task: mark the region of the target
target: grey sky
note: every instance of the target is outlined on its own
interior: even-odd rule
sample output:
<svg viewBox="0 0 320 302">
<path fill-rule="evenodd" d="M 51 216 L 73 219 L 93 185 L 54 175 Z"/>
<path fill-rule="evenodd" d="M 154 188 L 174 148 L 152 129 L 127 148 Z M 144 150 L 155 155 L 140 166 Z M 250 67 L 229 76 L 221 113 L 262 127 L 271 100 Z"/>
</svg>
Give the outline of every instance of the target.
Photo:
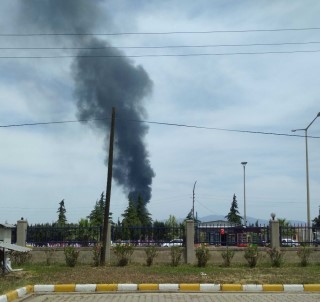
<svg viewBox="0 0 320 302">
<path fill-rule="evenodd" d="M 154 219 L 166 219 L 170 214 L 184 218 L 191 209 L 193 184 L 197 180 L 195 209 L 200 217 L 212 214 L 227 215 L 234 193 L 237 197 L 240 212 L 243 216 L 243 169 L 240 163 L 246 160 L 247 215 L 262 219 L 269 219 L 271 211 L 286 219 L 306 220 L 305 149 L 304 138 L 242 133 L 148 124 L 149 130 L 144 139 L 150 156 L 150 164 L 156 175 L 153 179 L 151 201 L 147 206 Z M 209 127 L 291 134 L 291 129 L 306 127 L 319 111 L 319 86 L 320 52 L 310 53 L 247 55 L 228 55 L 181 57 L 142 57 L 130 59 L 134 66 L 141 65 L 148 74 L 153 84 L 152 93 L 144 100 L 147 120 Z M 92 126 L 75 123 L 32 127 L 0 128 L 1 146 L 0 169 L 0 221 L 13 223 L 23 215 L 30 223 L 56 221 L 58 204 L 64 198 L 69 222 L 75 222 L 89 214 L 100 195 L 105 189 L 107 170 L 105 164 L 105 137 Z M 99 18 L 93 13 L 88 13 L 96 22 L 89 23 L 94 33 L 120 32 L 187 32 L 216 30 L 225 31 L 256 29 L 302 28 L 319 27 L 320 1 L 96 1 Z M 75 120 L 77 115 L 75 87 L 71 69 L 72 59 L 1 59 L 0 60 L 0 125 L 44 121 Z M 158 35 L 130 35 L 99 37 L 117 47 L 138 46 L 207 45 L 300 42 L 320 42 L 320 30 L 297 31 Z M 320 44 L 301 45 L 159 49 L 120 49 L 127 55 L 205 53 L 224 53 L 319 50 Z M 26 13 L 22 18 L 19 11 L 23 2 L 32 5 L 36 13 L 38 1 L 3 1 L 0 16 L 1 33 L 46 32 L 51 29 L 34 27 L 34 20 Z M 320 203 L 320 139 L 309 139 L 310 190 L 311 196 L 311 218 L 317 216 Z M 76 45 L 77 37 L 8 37 L 0 36 L 0 47 L 60 47 Z M 114 220 L 121 216 L 127 205 L 127 195 L 113 182 L 111 206 Z M 66 55 L 77 53 L 71 50 L 2 50 L 0 56 Z M 309 130 L 309 135 L 320 136 L 320 117 Z M 52 13 L 45 17 L 59 20 L 55 29 L 64 32 L 63 21 Z"/>
</svg>

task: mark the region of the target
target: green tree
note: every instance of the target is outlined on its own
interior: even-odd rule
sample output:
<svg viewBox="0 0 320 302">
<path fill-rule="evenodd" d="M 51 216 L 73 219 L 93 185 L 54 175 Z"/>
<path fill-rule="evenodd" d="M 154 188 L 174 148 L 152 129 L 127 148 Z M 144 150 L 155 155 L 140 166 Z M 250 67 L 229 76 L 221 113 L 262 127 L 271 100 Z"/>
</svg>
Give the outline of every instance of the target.
<svg viewBox="0 0 320 302">
<path fill-rule="evenodd" d="M 151 226 L 152 224 L 152 220 L 151 215 L 148 211 L 141 195 L 139 195 L 136 203 L 137 205 L 136 210 L 137 208 L 137 215 L 140 222 L 142 226 Z"/>
<path fill-rule="evenodd" d="M 180 235 L 179 223 L 177 221 L 176 217 L 173 215 L 169 215 L 169 218 L 165 221 L 166 233 L 167 240 L 171 240 L 179 237 Z"/>
<path fill-rule="evenodd" d="M 64 199 L 59 203 L 59 207 L 57 212 L 58 214 L 58 219 L 57 224 L 60 225 L 65 225 L 67 223 L 66 212 L 64 201 Z"/>
<path fill-rule="evenodd" d="M 238 205 L 235 193 L 233 196 L 233 200 L 231 205 L 229 213 L 224 217 L 230 222 L 236 224 L 241 224 L 241 219 L 243 218 L 239 215 L 238 206 Z"/>
<path fill-rule="evenodd" d="M 320 227 L 320 212 L 317 218 L 316 216 L 312 221 L 313 223 L 313 227 Z"/>
<path fill-rule="evenodd" d="M 138 228 L 141 227 L 141 222 L 138 216 L 137 209 L 133 200 L 129 199 L 128 207 L 122 215 L 123 217 L 122 223 L 124 231 L 124 238 L 122 239 L 131 239 L 138 240 L 140 236 L 141 230 Z"/>
<path fill-rule="evenodd" d="M 295 236 L 295 229 L 293 228 L 291 228 L 290 222 L 285 219 L 287 218 L 278 218 L 280 228 L 281 232 L 281 236 L 284 237 L 291 237 Z"/>
<path fill-rule="evenodd" d="M 99 200 L 97 200 L 93 210 L 91 212 L 87 217 L 90 221 L 90 224 L 93 226 L 102 226 L 104 221 L 104 219 L 105 203 L 104 192 L 102 192 Z"/>
<path fill-rule="evenodd" d="M 187 216 L 186 215 L 185 222 L 186 220 L 194 220 L 194 223 L 199 223 L 202 221 L 198 220 L 197 213 L 196 214 L 194 218 L 194 219 L 193 218 L 193 210 L 191 209 Z"/>
</svg>

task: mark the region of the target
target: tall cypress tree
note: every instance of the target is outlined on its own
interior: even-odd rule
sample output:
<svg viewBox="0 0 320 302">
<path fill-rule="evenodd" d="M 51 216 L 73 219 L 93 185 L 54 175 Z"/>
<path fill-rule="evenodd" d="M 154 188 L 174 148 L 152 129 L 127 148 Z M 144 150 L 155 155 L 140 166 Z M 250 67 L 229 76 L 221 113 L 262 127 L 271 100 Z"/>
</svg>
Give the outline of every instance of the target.
<svg viewBox="0 0 320 302">
<path fill-rule="evenodd" d="M 230 222 L 236 224 L 241 224 L 242 217 L 239 215 L 237 199 L 235 193 L 233 196 L 233 200 L 231 205 L 229 213 L 224 217 Z"/>
<path fill-rule="evenodd" d="M 60 225 L 65 225 L 67 223 L 66 212 L 64 201 L 64 199 L 59 203 L 59 207 L 57 212 L 58 214 L 58 219 L 57 224 Z"/>
</svg>

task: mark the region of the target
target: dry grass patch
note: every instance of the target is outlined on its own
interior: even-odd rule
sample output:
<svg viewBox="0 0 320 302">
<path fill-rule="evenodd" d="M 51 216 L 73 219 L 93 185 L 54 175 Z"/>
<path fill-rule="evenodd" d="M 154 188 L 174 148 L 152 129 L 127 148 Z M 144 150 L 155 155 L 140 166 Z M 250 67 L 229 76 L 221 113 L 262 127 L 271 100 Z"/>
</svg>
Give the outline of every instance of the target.
<svg viewBox="0 0 320 302">
<path fill-rule="evenodd" d="M 249 268 L 248 266 L 241 265 L 235 265 L 227 268 L 218 266 L 210 265 L 203 268 L 189 265 L 181 265 L 177 267 L 173 267 L 168 265 L 156 265 L 149 267 L 145 265 L 130 265 L 123 267 L 112 266 L 98 267 L 94 267 L 87 265 L 80 265 L 72 268 L 64 265 L 55 265 L 36 264 L 32 265 L 24 265 L 24 271 L 7 274 L 4 276 L 0 277 L 0 294 L 7 292 L 10 290 L 30 284 L 54 284 L 73 283 L 86 284 L 91 283 L 95 284 L 108 283 L 114 284 L 121 283 L 222 283 L 261 284 L 265 283 L 296 284 L 319 283 L 320 269 L 320 265 L 311 265 L 306 267 L 302 267 L 295 265 L 289 265 L 278 268 L 262 267 Z"/>
</svg>

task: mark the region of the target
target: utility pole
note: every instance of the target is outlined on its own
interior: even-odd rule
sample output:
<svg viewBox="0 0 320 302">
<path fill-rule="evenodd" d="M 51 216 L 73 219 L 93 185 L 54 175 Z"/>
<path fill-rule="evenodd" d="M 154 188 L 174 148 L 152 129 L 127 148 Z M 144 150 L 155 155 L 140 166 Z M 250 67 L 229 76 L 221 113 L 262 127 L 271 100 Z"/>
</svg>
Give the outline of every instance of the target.
<svg viewBox="0 0 320 302">
<path fill-rule="evenodd" d="M 195 181 L 193 188 L 193 200 L 192 215 L 193 221 L 195 221 L 194 209 L 195 197 L 195 188 L 197 181 Z"/>
<path fill-rule="evenodd" d="M 102 246 L 101 257 L 101 265 L 105 265 L 106 260 L 107 244 L 107 237 L 109 225 L 109 218 L 110 206 L 111 192 L 112 176 L 113 154 L 114 135 L 115 121 L 115 109 L 113 106 L 112 111 L 112 115 L 110 133 L 109 151 L 108 164 L 107 186 L 106 187 L 106 198 L 105 209 L 104 218 Z"/>
</svg>

